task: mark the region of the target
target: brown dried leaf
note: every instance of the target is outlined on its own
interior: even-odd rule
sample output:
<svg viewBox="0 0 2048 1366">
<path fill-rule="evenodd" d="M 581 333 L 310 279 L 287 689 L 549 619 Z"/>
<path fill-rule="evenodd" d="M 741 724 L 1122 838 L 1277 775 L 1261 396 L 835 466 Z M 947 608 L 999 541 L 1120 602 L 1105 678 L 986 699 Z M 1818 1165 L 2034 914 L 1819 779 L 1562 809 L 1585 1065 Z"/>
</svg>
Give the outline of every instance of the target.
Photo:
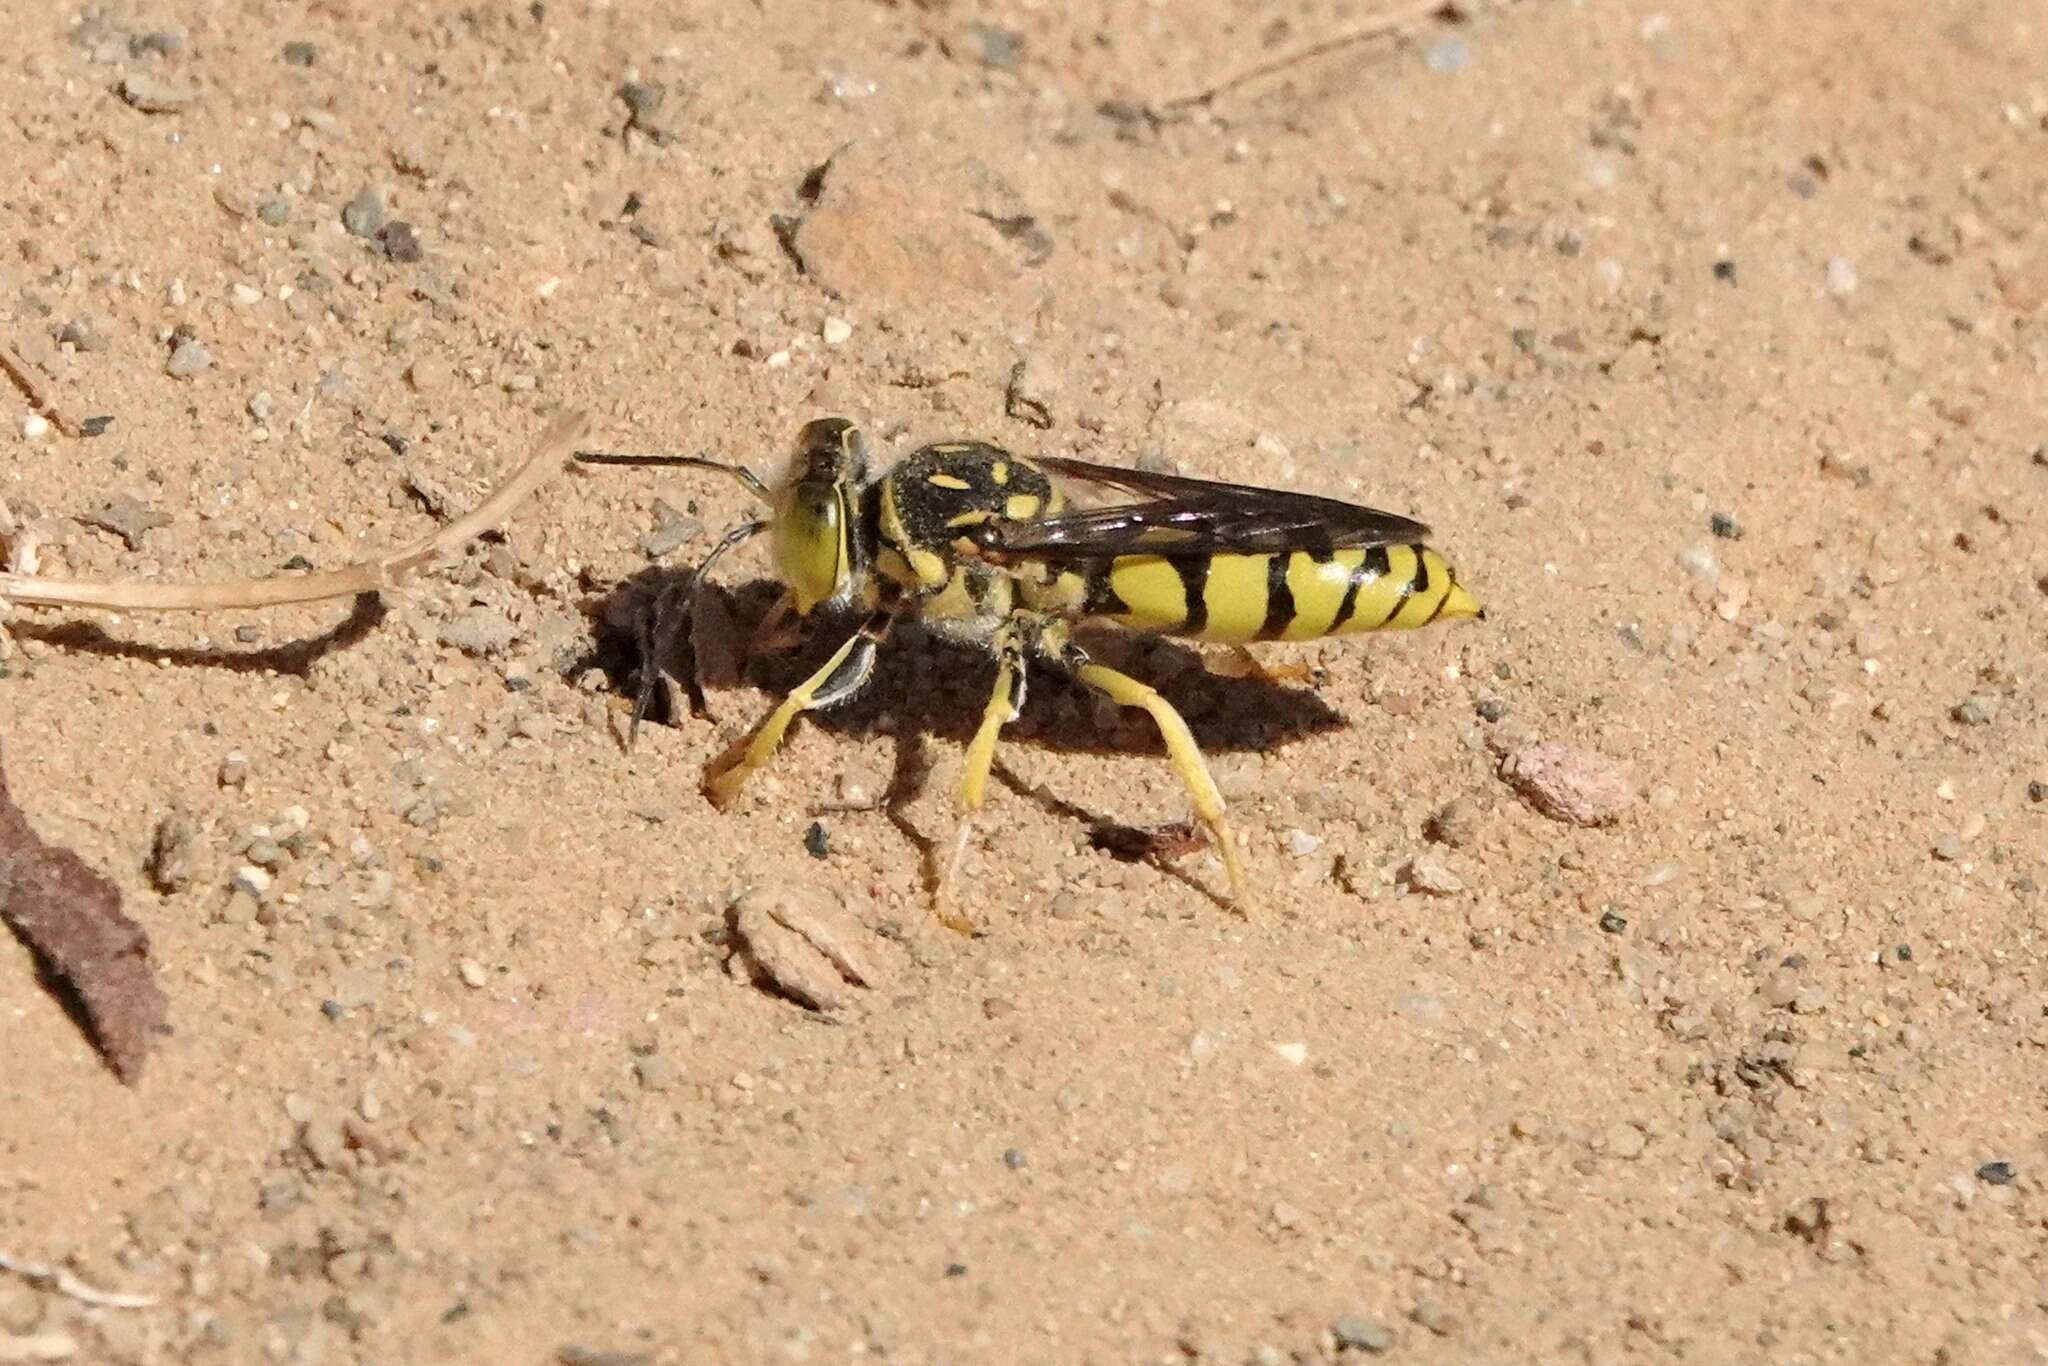
<svg viewBox="0 0 2048 1366">
<path fill-rule="evenodd" d="M 123 913 L 117 889 L 71 851 L 44 843 L 35 833 L 7 791 L 4 769 L 0 769 L 0 917 L 34 954 L 49 983 L 81 1016 L 89 1037 L 113 1071 L 125 1084 L 137 1081 L 149 1051 L 166 1028 L 167 1002 L 151 975 L 146 932 Z"/>
</svg>

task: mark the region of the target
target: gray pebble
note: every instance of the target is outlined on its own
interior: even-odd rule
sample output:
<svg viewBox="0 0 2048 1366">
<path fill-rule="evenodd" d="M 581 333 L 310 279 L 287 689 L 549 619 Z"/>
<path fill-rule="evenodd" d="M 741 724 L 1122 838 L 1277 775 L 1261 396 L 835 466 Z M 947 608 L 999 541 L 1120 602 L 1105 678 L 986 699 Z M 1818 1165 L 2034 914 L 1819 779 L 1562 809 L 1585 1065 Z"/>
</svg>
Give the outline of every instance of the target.
<svg viewBox="0 0 2048 1366">
<path fill-rule="evenodd" d="M 1391 1331 L 1381 1323 L 1361 1315 L 1343 1315 L 1332 1323 L 1330 1330 L 1339 1351 L 1357 1351 L 1376 1355 L 1388 1351 L 1394 1342 Z"/>
<path fill-rule="evenodd" d="M 1003 1157 L 1004 1165 L 1011 1170 L 1021 1170 L 1029 1164 L 1026 1154 L 1020 1149 L 1013 1147 L 1005 1150 Z"/>
<path fill-rule="evenodd" d="M 137 57 L 148 56 L 171 57 L 184 49 L 186 39 L 181 31 L 160 29 L 142 33 L 131 38 L 129 46 L 131 55 Z"/>
<path fill-rule="evenodd" d="M 1457 798 L 1436 811 L 1425 823 L 1424 832 L 1426 838 L 1451 848 L 1465 848 L 1474 843 L 1479 835 L 1478 813 L 1473 803 L 1466 798 Z"/>
<path fill-rule="evenodd" d="M 415 231 L 410 223 L 400 220 L 385 225 L 378 234 L 379 241 L 388 259 L 401 264 L 410 264 L 421 260 L 424 253 Z"/>
<path fill-rule="evenodd" d="M 381 196 L 373 188 L 365 187 L 341 209 L 341 221 L 345 229 L 352 235 L 363 238 L 375 237 L 385 225 L 385 210 Z"/>
<path fill-rule="evenodd" d="M 654 507 L 655 526 L 639 540 L 639 548 L 648 560 L 661 560 L 698 535 L 702 529 L 702 523 L 697 519 L 679 511 L 662 500 L 657 500 Z"/>
<path fill-rule="evenodd" d="M 1006 71 L 1016 70 L 1023 45 L 1023 36 L 1018 32 L 978 22 L 970 23 L 970 33 L 975 42 L 980 60 L 990 67 Z"/>
<path fill-rule="evenodd" d="M 273 412 L 274 400 L 269 392 L 260 390 L 249 399 L 246 405 L 246 410 L 252 418 L 259 422 L 267 422 Z"/>
<path fill-rule="evenodd" d="M 172 519 L 130 495 L 122 494 L 111 499 L 98 510 L 81 519 L 90 525 L 118 536 L 130 551 L 140 550 L 146 532 L 169 524 Z"/>
<path fill-rule="evenodd" d="M 659 112 L 665 100 L 666 91 L 664 86 L 654 83 L 628 82 L 619 87 L 618 96 L 628 109 L 632 122 L 637 125 L 643 125 L 654 119 Z"/>
<path fill-rule="evenodd" d="M 101 351 L 106 344 L 105 323 L 97 314 L 82 314 L 66 323 L 58 333 L 58 342 L 71 344 L 78 352 L 87 353 Z"/>
<path fill-rule="evenodd" d="M 119 88 L 120 97 L 132 107 L 142 112 L 156 114 L 177 112 L 193 104 L 198 99 L 198 92 L 194 89 L 157 78 L 146 73 L 135 73 L 124 77 Z"/>
<path fill-rule="evenodd" d="M 1990 1185 L 2003 1186 L 2012 1184 L 2017 1178 L 2017 1171 L 2012 1162 L 2001 1160 L 1984 1163 L 1978 1167 L 1975 1174 L 1979 1180 Z"/>
<path fill-rule="evenodd" d="M 287 65 L 305 68 L 313 66 L 317 56 L 317 48 L 313 43 L 305 41 L 293 41 L 285 44 L 282 50 L 283 59 Z"/>
<path fill-rule="evenodd" d="M 192 378 L 210 368 L 214 362 L 209 350 L 195 338 L 189 337 L 177 343 L 166 364 L 166 373 L 173 378 Z"/>
<path fill-rule="evenodd" d="M 156 828 L 146 869 L 152 883 L 161 893 L 173 893 L 188 885 L 192 877 L 192 849 L 197 837 L 197 829 L 188 815 L 174 810 L 162 819 Z"/>
<path fill-rule="evenodd" d="M 1446 38 L 1432 45 L 1425 54 L 1425 61 L 1429 70 L 1442 74 L 1454 74 L 1464 69 L 1470 62 L 1470 49 L 1466 43 L 1456 38 Z"/>
<path fill-rule="evenodd" d="M 1437 1301 L 1425 1298 L 1418 1301 L 1409 1314 L 1410 1319 L 1435 1336 L 1449 1336 L 1457 1327 L 1457 1319 Z"/>
<path fill-rule="evenodd" d="M 282 226 L 289 218 L 289 202 L 281 197 L 274 197 L 261 202 L 256 211 L 257 217 L 265 224 L 272 227 Z"/>
<path fill-rule="evenodd" d="M 1731 514 L 1723 512 L 1716 512 L 1710 515 L 1709 524 L 1711 533 L 1717 538 L 1729 540 L 1740 540 L 1745 531 L 1738 520 Z"/>
<path fill-rule="evenodd" d="M 636 1078 L 644 1089 L 655 1092 L 665 1091 L 673 1085 L 677 1077 L 677 1069 L 674 1062 L 657 1054 L 635 1058 L 634 1067 Z"/>
<path fill-rule="evenodd" d="M 1981 726 L 1989 724 L 1996 716 L 1998 704 L 1997 697 L 1981 694 L 1973 694 L 1954 706 L 1951 712 L 1953 719 L 1963 726 Z"/>
</svg>

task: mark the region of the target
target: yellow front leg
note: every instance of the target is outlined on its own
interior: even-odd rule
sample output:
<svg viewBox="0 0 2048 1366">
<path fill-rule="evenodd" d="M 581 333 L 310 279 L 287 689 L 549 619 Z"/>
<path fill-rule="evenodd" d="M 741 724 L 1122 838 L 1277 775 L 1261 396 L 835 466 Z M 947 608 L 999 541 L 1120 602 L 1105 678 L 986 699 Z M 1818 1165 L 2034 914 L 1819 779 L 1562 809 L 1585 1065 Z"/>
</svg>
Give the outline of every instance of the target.
<svg viewBox="0 0 2048 1366">
<path fill-rule="evenodd" d="M 1077 661 L 1071 666 L 1077 679 L 1120 705 L 1144 709 L 1152 718 L 1165 744 L 1170 759 L 1189 792 L 1197 816 L 1209 832 L 1223 858 L 1234 901 L 1242 913 L 1255 908 L 1225 816 L 1226 807 L 1190 730 L 1178 712 L 1152 687 L 1121 672 L 1093 662 Z"/>
<path fill-rule="evenodd" d="M 792 690 L 751 735 L 732 746 L 709 767 L 704 790 L 714 806 L 723 809 L 736 796 L 748 778 L 772 759 L 797 715 L 843 702 L 859 691 L 871 677 L 880 642 L 885 639 L 892 619 L 888 613 L 876 613 L 811 676 Z"/>
</svg>

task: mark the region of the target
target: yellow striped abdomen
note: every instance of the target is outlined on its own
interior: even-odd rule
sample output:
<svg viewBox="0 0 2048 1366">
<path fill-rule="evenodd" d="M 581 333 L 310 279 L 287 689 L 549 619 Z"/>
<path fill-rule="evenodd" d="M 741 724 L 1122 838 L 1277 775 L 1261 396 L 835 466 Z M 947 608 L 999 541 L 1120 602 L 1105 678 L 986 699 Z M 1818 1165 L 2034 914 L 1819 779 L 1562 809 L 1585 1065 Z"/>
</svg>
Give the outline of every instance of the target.
<svg viewBox="0 0 2048 1366">
<path fill-rule="evenodd" d="M 1307 551 L 1174 557 L 1135 555 L 1119 557 L 1091 576 L 1086 610 L 1131 628 L 1210 642 L 1240 644 L 1263 640 L 1302 640 L 1381 629 L 1417 628 L 1442 618 L 1479 616 L 1480 607 L 1439 554 L 1423 545 L 1397 545 L 1337 550 L 1322 557 Z"/>
</svg>

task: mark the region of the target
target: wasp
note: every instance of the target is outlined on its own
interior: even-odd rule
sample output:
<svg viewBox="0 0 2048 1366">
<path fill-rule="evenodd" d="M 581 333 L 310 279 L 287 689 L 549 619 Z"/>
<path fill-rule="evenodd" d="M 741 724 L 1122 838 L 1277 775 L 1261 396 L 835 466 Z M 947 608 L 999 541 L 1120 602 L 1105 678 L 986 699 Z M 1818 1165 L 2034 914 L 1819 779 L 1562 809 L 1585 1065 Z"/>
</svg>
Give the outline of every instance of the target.
<svg viewBox="0 0 2048 1366">
<path fill-rule="evenodd" d="M 1020 715 L 1032 667 L 1057 669 L 1115 704 L 1147 712 L 1224 865 L 1233 900 L 1241 911 L 1253 903 L 1223 799 L 1186 722 L 1162 694 L 1138 679 L 1092 659 L 1074 637 L 1077 625 L 1105 621 L 1130 630 L 1240 647 L 1259 641 L 1300 641 L 1484 615 L 1479 604 L 1410 518 L 1319 496 L 1102 465 L 1074 458 L 1020 455 L 979 440 L 924 445 L 877 475 L 862 431 L 834 416 L 802 426 L 786 473 L 772 486 L 745 467 L 700 457 L 579 452 L 585 464 L 700 467 L 732 477 L 766 507 L 725 534 L 697 569 L 696 582 L 732 548 L 765 531 L 784 592 L 758 630 L 757 641 L 824 608 L 859 615 L 859 626 L 755 728 L 709 765 L 704 792 L 722 810 L 772 758 L 798 716 L 846 702 L 868 683 L 895 622 L 912 613 L 934 630 L 987 648 L 996 667 L 992 690 L 966 755 L 958 793 L 960 821 L 950 862 L 937 880 L 938 915 L 956 929 L 966 923 L 949 909 L 949 891 L 983 801 L 1000 731 Z"/>
</svg>

